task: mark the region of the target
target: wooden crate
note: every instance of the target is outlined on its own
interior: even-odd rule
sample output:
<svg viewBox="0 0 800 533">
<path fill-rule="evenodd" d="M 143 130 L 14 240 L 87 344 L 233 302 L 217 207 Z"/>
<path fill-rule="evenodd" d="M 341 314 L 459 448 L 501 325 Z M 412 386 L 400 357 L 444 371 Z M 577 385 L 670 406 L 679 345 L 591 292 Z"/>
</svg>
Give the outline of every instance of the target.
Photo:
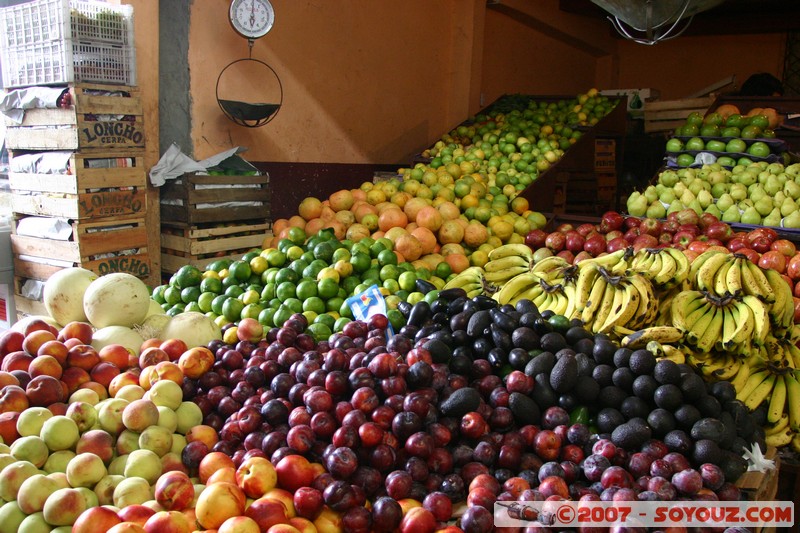
<svg viewBox="0 0 800 533">
<path fill-rule="evenodd" d="M 672 132 L 678 127 L 684 124 L 689 114 L 693 112 L 698 112 L 703 116 L 714 101 L 714 97 L 702 97 L 700 98 L 692 98 L 664 101 L 646 102 L 644 108 L 644 129 L 646 133 L 667 132 Z"/>
<path fill-rule="evenodd" d="M 129 86 L 89 84 L 78 84 L 67 88 L 72 104 L 66 108 L 26 110 L 21 125 L 6 118 L 6 146 L 12 150 L 72 150 L 81 149 L 120 150 L 143 149 L 145 145 L 145 133 L 143 125 L 143 108 L 138 88 Z M 95 91 L 116 92 L 118 96 L 95 94 Z"/>
<path fill-rule="evenodd" d="M 774 500 L 777 493 L 780 464 L 780 458 L 775 447 L 768 447 L 765 457 L 775 462 L 775 468 L 763 473 L 759 472 L 749 471 L 744 474 L 737 480 L 736 485 L 742 493 L 743 497 L 749 501 L 769 501 Z"/>
<path fill-rule="evenodd" d="M 250 221 L 246 223 L 226 226 L 192 225 L 173 223 L 162 223 L 161 254 L 161 272 L 174 273 L 183 265 L 190 264 L 202 268 L 210 262 L 217 259 L 240 259 L 242 255 L 251 249 L 261 247 L 265 238 L 272 236 L 270 223 L 266 221 Z"/>
<path fill-rule="evenodd" d="M 174 180 L 169 180 L 160 189 L 160 200 L 161 220 L 165 222 L 177 222 L 192 224 L 239 221 L 257 219 L 270 220 L 269 208 L 270 192 L 268 187 L 269 181 L 268 175 L 245 176 L 241 175 L 208 175 L 186 174 Z"/>
<path fill-rule="evenodd" d="M 118 218 L 85 222 L 71 221 L 72 235 L 69 240 L 61 240 L 12 234 L 11 239 L 15 276 L 27 279 L 46 280 L 55 272 L 67 266 L 78 266 L 91 270 L 99 275 L 115 272 L 126 272 L 134 275 L 148 283 L 153 283 L 151 263 L 148 254 L 147 224 L 144 217 L 122 217 Z M 14 227 L 15 232 L 20 220 L 16 220 Z"/>
<path fill-rule="evenodd" d="M 12 210 L 16 213 L 61 217 L 75 220 L 134 215 L 141 215 L 147 210 L 147 174 L 145 170 L 143 152 L 137 151 L 123 156 L 118 152 L 102 152 L 82 151 L 73 153 L 69 162 L 69 174 L 45 174 L 9 172 L 9 182 L 12 193 Z M 87 165 L 99 164 L 104 163 L 121 165 L 109 168 L 91 168 Z M 22 155 L 22 152 L 16 152 L 12 155 Z"/>
</svg>

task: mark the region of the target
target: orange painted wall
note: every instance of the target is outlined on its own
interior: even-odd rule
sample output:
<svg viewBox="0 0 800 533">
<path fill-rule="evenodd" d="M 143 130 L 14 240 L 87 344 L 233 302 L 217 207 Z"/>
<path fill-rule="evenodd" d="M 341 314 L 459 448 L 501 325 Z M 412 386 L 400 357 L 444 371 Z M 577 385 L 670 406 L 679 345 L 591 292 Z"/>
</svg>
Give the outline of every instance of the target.
<svg viewBox="0 0 800 533">
<path fill-rule="evenodd" d="M 739 86 L 752 74 L 758 72 L 769 72 L 779 77 L 782 73 L 785 44 L 785 34 L 775 33 L 771 34 L 748 34 L 728 36 L 684 36 L 652 46 L 639 45 L 626 41 L 620 41 L 618 48 L 619 88 L 655 88 L 660 90 L 662 99 L 668 100 L 685 97 L 731 75 L 735 75 Z"/>
</svg>

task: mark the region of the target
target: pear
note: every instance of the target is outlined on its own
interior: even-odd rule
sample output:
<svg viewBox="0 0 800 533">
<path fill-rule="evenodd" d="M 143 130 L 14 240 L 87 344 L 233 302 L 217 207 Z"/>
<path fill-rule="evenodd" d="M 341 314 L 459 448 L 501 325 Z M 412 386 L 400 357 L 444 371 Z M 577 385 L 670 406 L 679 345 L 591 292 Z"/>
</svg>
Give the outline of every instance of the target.
<svg viewBox="0 0 800 533">
<path fill-rule="evenodd" d="M 671 186 L 668 187 L 663 184 L 659 182 L 655 186 L 656 192 L 657 192 L 659 196 L 664 190 L 671 189 Z"/>
<path fill-rule="evenodd" d="M 783 227 L 788 228 L 796 229 L 800 229 L 800 211 L 796 211 L 783 218 Z"/>
<path fill-rule="evenodd" d="M 767 226 L 772 226 L 776 227 L 780 226 L 782 218 L 781 212 L 778 208 L 774 208 L 762 221 L 762 225 Z"/>
<path fill-rule="evenodd" d="M 753 171 L 746 170 L 738 173 L 738 178 L 737 182 L 745 186 L 746 187 L 757 182 L 757 176 Z"/>
<path fill-rule="evenodd" d="M 773 199 L 776 205 L 778 205 L 782 204 L 785 199 L 790 197 L 785 194 L 784 195 L 784 191 L 778 191 L 773 197 Z"/>
<path fill-rule="evenodd" d="M 682 194 L 679 198 L 684 205 L 687 205 L 697 198 L 696 197 L 694 193 L 687 188 Z"/>
<path fill-rule="evenodd" d="M 670 205 L 668 209 L 667 208 L 667 213 L 668 215 L 673 212 L 681 211 L 681 210 L 685 209 L 685 207 L 683 203 L 679 200 L 674 200 Z"/>
<path fill-rule="evenodd" d="M 766 216 L 772 212 L 776 208 L 772 198 L 764 196 L 760 199 L 754 203 L 754 207 L 758 213 L 762 216 Z"/>
<path fill-rule="evenodd" d="M 701 190 L 705 190 L 705 187 L 708 183 L 703 180 L 699 179 L 695 179 L 688 185 L 688 189 L 696 196 L 698 195 Z"/>
<path fill-rule="evenodd" d="M 649 203 L 651 203 L 658 199 L 658 193 L 655 186 L 651 185 L 645 189 L 644 193 L 643 193 Z"/>
<path fill-rule="evenodd" d="M 659 196 L 659 200 L 665 204 L 669 205 L 677 198 L 673 189 L 665 189 Z"/>
<path fill-rule="evenodd" d="M 715 198 L 719 198 L 728 191 L 730 187 L 727 183 L 718 183 L 711 186 L 711 195 Z"/>
<path fill-rule="evenodd" d="M 629 214 L 636 217 L 640 217 L 644 215 L 647 209 L 648 203 L 646 198 L 642 194 L 635 190 L 628 198 L 626 203 Z"/>
<path fill-rule="evenodd" d="M 699 204 L 703 210 L 713 203 L 714 198 L 710 192 L 706 190 L 701 190 L 697 196 L 697 200 Z"/>
<path fill-rule="evenodd" d="M 766 181 L 764 185 L 764 189 L 768 195 L 774 196 L 778 191 L 783 190 L 783 183 L 782 185 L 776 176 L 770 174 Z"/>
<path fill-rule="evenodd" d="M 749 207 L 741 214 L 740 218 L 740 222 L 744 224 L 755 225 L 761 224 L 762 218 L 761 214 L 753 207 Z"/>
<path fill-rule="evenodd" d="M 695 199 L 685 206 L 688 207 L 686 208 L 694 210 L 700 216 L 703 212 L 703 208 L 697 199 Z"/>
<path fill-rule="evenodd" d="M 800 186 L 794 180 L 788 180 L 784 183 L 783 192 L 786 196 L 790 197 L 796 201 L 800 197 Z"/>
<path fill-rule="evenodd" d="M 781 173 L 775 175 L 778 181 L 781 185 L 784 185 L 788 180 L 789 182 L 788 177 L 785 173 Z"/>
<path fill-rule="evenodd" d="M 646 212 L 646 216 L 649 218 L 662 219 L 666 217 L 666 209 L 660 200 L 656 200 L 649 205 Z"/>
<path fill-rule="evenodd" d="M 726 193 L 719 197 L 716 203 L 716 207 L 722 212 L 726 211 L 730 207 L 734 205 L 735 203 L 733 199 L 730 194 Z"/>
<path fill-rule="evenodd" d="M 767 170 L 769 172 L 777 175 L 782 173 L 786 170 L 785 169 L 783 165 L 779 163 L 772 163 L 768 165 Z"/>
<path fill-rule="evenodd" d="M 710 214 L 714 216 L 718 219 L 720 219 L 722 215 L 719 208 L 718 209 L 717 205 L 712 203 L 712 204 L 706 207 L 705 212 Z"/>
<path fill-rule="evenodd" d="M 791 198 L 785 198 L 783 202 L 780 204 L 780 208 L 781 215 L 785 217 L 798 210 L 798 206 L 796 202 Z"/>
<path fill-rule="evenodd" d="M 751 207 L 754 207 L 754 202 L 747 198 L 739 202 L 738 201 L 738 206 L 741 211 L 743 211 Z"/>
<path fill-rule="evenodd" d="M 785 166 L 784 172 L 788 174 L 790 176 L 795 177 L 800 176 L 800 163 L 795 163 L 786 167 Z M 785 225 L 785 220 L 784 223 Z"/>
<path fill-rule="evenodd" d="M 766 180 L 772 175 L 764 170 L 763 172 L 759 172 L 757 175 L 757 181 L 762 184 L 766 183 Z"/>
<path fill-rule="evenodd" d="M 720 220 L 729 223 L 738 223 L 740 220 L 740 213 L 737 205 L 732 205 L 721 214 Z"/>
<path fill-rule="evenodd" d="M 735 201 L 739 201 L 744 200 L 747 196 L 747 191 L 746 186 L 740 183 L 731 185 L 730 195 Z"/>
<path fill-rule="evenodd" d="M 679 198 L 687 189 L 686 185 L 681 182 L 677 182 L 673 188 L 675 195 Z"/>
<path fill-rule="evenodd" d="M 672 187 L 678 182 L 679 178 L 677 174 L 674 170 L 667 170 L 662 172 L 659 178 L 659 182 L 664 185 L 668 187 Z"/>
<path fill-rule="evenodd" d="M 694 180 L 696 176 L 695 173 L 695 169 L 689 168 L 683 168 L 678 170 L 680 180 L 684 185 L 688 186 L 689 183 Z"/>
<path fill-rule="evenodd" d="M 712 186 L 717 184 L 721 184 L 727 182 L 727 178 L 723 172 L 715 170 L 708 173 L 707 180 Z"/>
<path fill-rule="evenodd" d="M 753 184 L 748 189 L 748 197 L 755 202 L 760 200 L 767 195 L 767 194 L 764 188 L 761 184 Z"/>
</svg>

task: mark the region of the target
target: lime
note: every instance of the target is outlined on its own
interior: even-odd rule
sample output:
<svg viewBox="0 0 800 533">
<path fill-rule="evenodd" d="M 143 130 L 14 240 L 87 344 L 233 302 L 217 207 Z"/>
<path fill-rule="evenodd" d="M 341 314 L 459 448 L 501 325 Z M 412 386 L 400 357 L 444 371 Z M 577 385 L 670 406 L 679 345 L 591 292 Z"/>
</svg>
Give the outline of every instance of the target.
<svg viewBox="0 0 800 533">
<path fill-rule="evenodd" d="M 296 284 L 290 281 L 286 281 L 277 285 L 276 292 L 276 297 L 280 300 L 284 301 L 289 298 L 293 298 L 296 297 Z"/>
<path fill-rule="evenodd" d="M 394 265 L 389 264 L 384 266 L 380 269 L 379 277 L 381 281 L 386 281 L 387 279 L 391 279 L 396 280 L 399 276 L 399 269 Z"/>
<path fill-rule="evenodd" d="M 303 228 L 293 226 L 288 229 L 287 235 L 288 239 L 295 245 L 300 245 L 304 243 L 306 239 L 306 234 Z"/>
<path fill-rule="evenodd" d="M 345 302 L 344 298 L 339 297 L 335 297 L 330 299 L 326 303 L 326 307 L 328 312 L 338 312 L 342 306 Z"/>
<path fill-rule="evenodd" d="M 370 249 L 370 254 L 372 258 L 377 258 L 380 253 L 386 250 L 386 246 L 382 243 L 377 241 L 369 247 L 369 251 Z"/>
<path fill-rule="evenodd" d="M 322 260 L 329 264 L 331 261 L 334 252 L 334 248 L 332 244 L 328 241 L 323 241 L 316 245 L 313 250 L 315 258 Z"/>
<path fill-rule="evenodd" d="M 199 302 L 193 301 L 186 304 L 183 311 L 186 312 L 202 312 L 201 308 L 200 308 L 198 303 Z"/>
<path fill-rule="evenodd" d="M 268 251 L 266 256 L 266 260 L 270 267 L 281 267 L 285 264 L 287 259 L 287 255 L 276 249 Z"/>
<path fill-rule="evenodd" d="M 346 301 L 343 301 L 342 304 L 339 309 L 339 314 L 341 317 L 345 317 L 350 319 L 354 319 L 351 308 L 349 306 Z"/>
<path fill-rule="evenodd" d="M 351 253 L 349 249 L 345 247 L 337 248 L 334 252 L 332 256 L 332 262 L 336 262 L 342 260 L 347 261 L 351 258 Z"/>
<path fill-rule="evenodd" d="M 211 306 L 213 299 L 219 296 L 215 293 L 211 292 L 204 292 L 200 294 L 197 300 L 197 303 L 203 313 L 208 312 L 212 310 Z"/>
<path fill-rule="evenodd" d="M 392 265 L 396 266 L 398 262 L 396 254 L 392 251 L 387 249 L 380 252 L 377 256 L 379 266 Z"/>
<path fill-rule="evenodd" d="M 308 279 L 304 279 L 297 284 L 296 292 L 296 296 L 301 300 L 305 300 L 313 297 L 317 297 L 318 293 L 317 282 L 313 280 Z"/>
<path fill-rule="evenodd" d="M 340 281 L 340 285 L 348 295 L 354 294 L 355 287 L 361 283 L 360 279 L 356 276 L 349 276 Z"/>
<path fill-rule="evenodd" d="M 314 323 L 323 324 L 330 328 L 334 328 L 336 319 L 330 314 L 321 311 L 313 322 Z"/>
<path fill-rule="evenodd" d="M 268 268 L 261 276 L 261 283 L 264 285 L 271 282 L 274 282 L 276 276 L 280 269 L 276 268 Z"/>
<path fill-rule="evenodd" d="M 257 320 L 264 326 L 268 327 L 272 327 L 275 325 L 273 319 L 276 309 L 268 307 L 263 309 L 258 315 Z"/>
<path fill-rule="evenodd" d="M 284 305 L 280 305 L 276 310 L 273 317 L 274 323 L 277 327 L 282 327 L 285 322 L 290 318 L 293 313 L 293 311 Z"/>
<path fill-rule="evenodd" d="M 303 311 L 301 314 L 305 317 L 308 323 L 313 323 L 315 319 L 316 319 L 318 315 L 313 311 Z"/>
<path fill-rule="evenodd" d="M 199 268 L 193 265 L 185 265 L 180 267 L 175 276 L 177 286 L 181 289 L 192 286 L 198 286 L 202 280 L 202 273 Z"/>
<path fill-rule="evenodd" d="M 289 261 L 294 261 L 298 259 L 303 255 L 304 251 L 302 247 L 294 245 L 287 249 L 285 253 Z"/>
<path fill-rule="evenodd" d="M 302 259 L 298 259 L 289 264 L 289 268 L 302 277 L 304 271 L 309 265 L 309 263 Z"/>
<path fill-rule="evenodd" d="M 212 301 L 211 304 L 211 311 L 218 315 L 222 315 L 222 309 L 224 302 L 231 298 L 230 296 L 224 294 L 216 296 Z"/>
<path fill-rule="evenodd" d="M 408 272 L 408 271 L 400 274 L 398 278 L 399 289 L 402 289 L 409 292 L 415 289 L 417 277 L 415 272 Z"/>
<path fill-rule="evenodd" d="M 307 332 L 311 334 L 317 342 L 320 342 L 326 340 L 330 337 L 332 333 L 331 329 L 328 325 L 321 323 L 313 323 L 307 328 Z"/>
<path fill-rule="evenodd" d="M 182 301 L 181 296 L 181 291 L 178 287 L 174 286 L 170 286 L 166 288 L 163 295 L 166 303 L 172 306 Z"/>
<path fill-rule="evenodd" d="M 305 261 L 310 264 L 314 259 L 314 256 L 313 251 L 308 251 L 304 252 L 301 258 Z"/>
<path fill-rule="evenodd" d="M 275 283 L 279 285 L 282 283 L 287 281 L 295 283 L 299 280 L 300 276 L 293 270 L 289 268 L 283 268 L 278 271 L 275 277 Z"/>
<path fill-rule="evenodd" d="M 317 263 L 312 262 L 304 269 L 302 273 L 302 277 L 312 279 L 316 279 L 320 271 L 327 266 L 321 266 Z"/>
<path fill-rule="evenodd" d="M 164 303 L 160 305 L 162 309 L 166 312 L 167 311 L 172 307 L 170 304 L 165 302 L 166 303 Z"/>
<path fill-rule="evenodd" d="M 247 289 L 243 293 L 237 297 L 246 305 L 252 304 L 258 302 L 260 299 L 260 291 L 252 289 Z"/>
<path fill-rule="evenodd" d="M 310 297 L 304 300 L 302 304 L 302 311 L 312 311 L 318 314 L 324 313 L 326 310 L 326 306 L 325 301 L 318 297 L 314 296 L 315 297 Z"/>
<path fill-rule="evenodd" d="M 244 293 L 244 289 L 238 285 L 231 285 L 225 289 L 224 294 L 228 296 L 233 298 L 237 298 Z"/>
<path fill-rule="evenodd" d="M 430 304 L 431 304 L 438 299 L 439 295 L 439 290 L 434 290 L 427 293 L 426 293 L 423 299 Z"/>
<path fill-rule="evenodd" d="M 287 238 L 283 238 L 278 241 L 276 248 L 280 251 L 285 252 L 289 248 L 294 245 L 296 244 Z"/>
<path fill-rule="evenodd" d="M 257 319 L 260 314 L 264 309 L 264 307 L 257 303 L 252 303 L 244 306 L 241 312 L 241 319 L 248 318 Z"/>
<path fill-rule="evenodd" d="M 317 280 L 328 278 L 333 279 L 338 284 L 340 277 L 339 272 L 332 267 L 324 267 L 318 272 L 317 276 Z"/>
<path fill-rule="evenodd" d="M 247 282 L 252 274 L 252 271 L 249 262 L 241 260 L 237 260 L 232 263 L 229 267 L 229 275 L 233 276 L 237 280 L 240 282 Z"/>
<path fill-rule="evenodd" d="M 284 306 L 288 308 L 293 312 L 297 313 L 302 312 L 303 308 L 303 303 L 299 299 L 295 298 L 287 298 L 283 303 Z"/>
<path fill-rule="evenodd" d="M 317 282 L 317 288 L 319 297 L 325 300 L 335 297 L 338 293 L 339 289 L 339 285 L 334 279 L 330 278 L 323 278 Z"/>
<path fill-rule="evenodd" d="M 276 296 L 276 285 L 273 281 L 273 283 L 269 283 L 265 285 L 263 290 L 262 290 L 260 295 L 260 299 L 265 300 L 270 300 Z"/>
<path fill-rule="evenodd" d="M 394 248 L 394 242 L 389 239 L 385 237 L 382 237 L 378 239 L 377 238 L 376 242 L 382 244 L 388 250 L 393 250 Z"/>
<path fill-rule="evenodd" d="M 214 261 L 213 261 L 207 265 L 206 270 L 211 270 L 217 272 L 219 272 L 224 269 L 228 268 L 231 262 L 229 259 L 219 259 Z"/>
<path fill-rule="evenodd" d="M 228 275 L 222 278 L 222 283 L 223 289 L 227 289 L 229 287 L 237 285 L 241 282 L 238 279 L 232 275 Z"/>
<path fill-rule="evenodd" d="M 244 303 L 240 300 L 236 298 L 229 298 L 222 304 L 222 315 L 227 319 L 233 322 L 241 319 L 241 314 L 244 307 Z"/>
<path fill-rule="evenodd" d="M 386 289 L 391 293 L 393 294 L 399 290 L 399 285 L 397 280 L 393 279 L 387 279 L 383 282 L 382 286 Z"/>
<path fill-rule="evenodd" d="M 161 304 L 165 303 L 164 293 L 168 286 L 169 285 L 159 285 L 153 289 L 152 293 L 151 298 L 158 303 Z"/>
<path fill-rule="evenodd" d="M 217 294 L 221 293 L 223 289 L 222 282 L 219 278 L 213 277 L 207 277 L 202 280 L 200 284 L 200 288 L 201 292 L 212 292 Z"/>
<path fill-rule="evenodd" d="M 402 327 L 406 325 L 406 319 L 400 311 L 396 309 L 391 309 L 387 311 L 387 317 L 390 324 L 395 331 L 399 331 Z"/>
<path fill-rule="evenodd" d="M 333 331 L 336 332 L 342 332 L 345 325 L 350 322 L 352 321 L 349 317 L 340 316 L 340 318 L 336 319 L 336 320 L 333 327 Z"/>
<path fill-rule="evenodd" d="M 199 286 L 191 286 L 183 289 L 180 293 L 180 297 L 182 302 L 187 304 L 190 302 L 196 302 L 202 292 Z"/>
<path fill-rule="evenodd" d="M 416 269 L 416 274 L 419 279 L 428 280 L 431 278 L 432 274 L 430 270 L 426 268 L 418 268 L 420 269 Z"/>
<path fill-rule="evenodd" d="M 371 258 L 368 254 L 361 252 L 357 252 L 350 257 L 350 263 L 353 267 L 353 271 L 356 273 L 362 273 L 371 267 Z"/>
<path fill-rule="evenodd" d="M 448 277 L 452 272 L 450 265 L 446 262 L 442 260 L 436 267 L 433 274 L 440 278 L 444 279 Z"/>
<path fill-rule="evenodd" d="M 178 306 L 179 305 L 175 305 L 168 310 L 166 312 L 167 316 L 173 317 L 183 312 L 183 308 Z"/>
</svg>

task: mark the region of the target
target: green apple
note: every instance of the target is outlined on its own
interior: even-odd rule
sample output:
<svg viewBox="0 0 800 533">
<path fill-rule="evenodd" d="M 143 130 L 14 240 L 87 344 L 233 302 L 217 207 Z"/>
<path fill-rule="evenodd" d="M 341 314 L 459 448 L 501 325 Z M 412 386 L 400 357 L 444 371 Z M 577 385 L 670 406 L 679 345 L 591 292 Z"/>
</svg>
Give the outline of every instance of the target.
<svg viewBox="0 0 800 533">
<path fill-rule="evenodd" d="M 683 151 L 684 147 L 684 143 L 680 139 L 673 137 L 668 140 L 666 144 L 666 151 L 675 153 Z"/>
<path fill-rule="evenodd" d="M 725 152 L 732 153 L 745 153 L 747 146 L 745 141 L 740 138 L 734 138 L 727 142 L 725 149 Z"/>
<path fill-rule="evenodd" d="M 735 165 L 735 161 L 731 157 L 727 156 L 721 156 L 717 159 L 717 163 L 724 167 L 732 167 Z M 726 153 L 727 151 L 727 144 L 726 146 Z"/>
<path fill-rule="evenodd" d="M 764 158 L 770 155 L 771 151 L 769 147 L 765 142 L 761 141 L 756 141 L 751 144 L 747 149 L 748 154 L 755 157 Z"/>
<path fill-rule="evenodd" d="M 695 159 L 693 155 L 684 153 L 685 154 L 680 154 L 677 158 L 677 164 L 681 167 L 687 167 L 694 164 Z"/>
<path fill-rule="evenodd" d="M 699 137 L 693 137 L 686 141 L 685 145 L 685 149 L 691 151 L 701 151 L 705 149 L 705 144 L 703 140 Z"/>
<path fill-rule="evenodd" d="M 706 150 L 714 152 L 724 152 L 727 144 L 723 141 L 715 139 L 713 139 L 706 142 Z"/>
</svg>

